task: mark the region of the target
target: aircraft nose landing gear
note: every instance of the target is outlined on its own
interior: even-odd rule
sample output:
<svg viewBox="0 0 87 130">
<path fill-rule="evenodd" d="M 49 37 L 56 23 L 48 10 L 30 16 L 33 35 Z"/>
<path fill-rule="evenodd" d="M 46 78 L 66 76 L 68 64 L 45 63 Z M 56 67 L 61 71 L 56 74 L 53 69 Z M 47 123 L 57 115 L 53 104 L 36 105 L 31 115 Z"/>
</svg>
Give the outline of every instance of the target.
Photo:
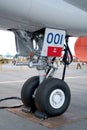
<svg viewBox="0 0 87 130">
<path fill-rule="evenodd" d="M 38 34 L 37 31 L 35 35 L 34 33 L 34 42 L 36 42 L 36 43 L 34 46 L 34 53 L 32 57 L 30 57 L 30 61 L 26 64 L 30 67 L 36 67 L 39 73 L 39 76 L 36 76 L 32 77 L 25 82 L 22 89 L 21 93 L 21 97 L 22 101 L 26 107 L 30 107 L 31 109 L 31 111 L 35 112 L 35 115 L 41 118 L 45 118 L 53 116 L 57 116 L 62 114 L 66 111 L 69 106 L 71 98 L 71 95 L 70 90 L 68 86 L 65 82 L 64 80 L 66 68 L 66 65 L 70 64 L 72 61 L 72 56 L 68 46 L 68 37 L 66 37 L 66 45 L 63 46 L 64 55 L 63 58 L 64 68 L 63 72 L 62 79 L 53 78 L 53 75 L 57 69 L 54 65 L 55 59 L 56 61 L 56 56 L 50 57 L 46 56 L 42 56 L 42 49 L 40 41 L 41 42 L 42 42 L 41 37 L 43 40 L 43 36 L 45 35 L 40 35 L 38 31 Z M 60 43 L 59 51 L 62 43 L 63 34 L 61 35 L 57 34 L 55 34 L 54 40 L 55 44 Z M 52 42 L 53 35 L 52 33 L 48 33 L 47 38 L 48 38 L 47 40 L 49 44 Z M 54 56 L 58 48 L 50 48 L 56 50 L 53 53 Z M 58 54 L 59 56 L 59 52 L 58 51 Z M 49 54 L 51 54 L 50 52 Z M 36 45 L 36 48 L 35 46 Z M 49 46 L 48 47 L 49 49 Z"/>
</svg>

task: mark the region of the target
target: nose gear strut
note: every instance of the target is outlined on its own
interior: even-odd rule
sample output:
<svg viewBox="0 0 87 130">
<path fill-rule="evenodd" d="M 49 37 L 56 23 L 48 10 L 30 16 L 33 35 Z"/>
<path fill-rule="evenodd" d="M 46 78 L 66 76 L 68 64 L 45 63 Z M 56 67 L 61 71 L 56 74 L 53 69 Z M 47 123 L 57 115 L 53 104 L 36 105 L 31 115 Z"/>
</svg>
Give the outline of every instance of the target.
<svg viewBox="0 0 87 130">
<path fill-rule="evenodd" d="M 63 53 L 62 62 L 64 65 L 63 73 L 62 75 L 62 79 L 53 78 L 53 76 L 58 68 L 58 65 L 56 68 L 54 64 L 56 59 L 56 56 L 50 57 L 46 56 L 42 56 L 41 54 L 43 46 L 44 37 L 45 33 L 45 29 L 42 29 L 42 30 L 35 32 L 31 34 L 31 41 L 33 45 L 33 49 L 31 44 L 32 55 L 30 55 L 29 60 L 27 63 L 19 63 L 16 65 L 26 65 L 31 68 L 36 67 L 36 68 L 38 71 L 38 76 L 35 77 L 35 76 L 27 80 L 25 84 L 23 86 L 21 93 L 21 97 L 23 102 L 26 107 L 31 107 L 32 110 L 34 106 L 34 111 L 36 116 L 41 117 L 39 118 L 43 117 L 44 119 L 51 116 L 56 116 L 61 114 L 65 112 L 68 107 L 70 103 L 71 96 L 69 87 L 68 86 L 65 82 L 64 79 L 66 70 L 66 66 L 70 64 L 72 61 L 73 60 L 71 52 L 68 45 L 68 40 L 69 36 L 66 36 L 65 39 L 65 43 L 62 50 L 63 50 Z M 56 44 L 61 39 L 57 39 L 60 38 L 59 35 L 59 34 L 56 34 L 54 38 Z M 53 37 L 51 37 L 52 33 L 50 33 L 49 38 L 49 42 L 51 42 Z"/>
</svg>

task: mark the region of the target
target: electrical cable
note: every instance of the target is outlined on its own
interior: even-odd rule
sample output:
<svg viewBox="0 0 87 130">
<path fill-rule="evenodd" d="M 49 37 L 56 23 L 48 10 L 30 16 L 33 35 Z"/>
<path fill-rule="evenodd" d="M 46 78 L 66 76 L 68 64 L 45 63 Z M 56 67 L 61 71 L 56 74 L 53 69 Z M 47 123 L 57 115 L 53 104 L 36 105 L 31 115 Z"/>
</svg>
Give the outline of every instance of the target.
<svg viewBox="0 0 87 130">
<path fill-rule="evenodd" d="M 17 100 L 21 100 L 21 98 L 17 97 L 9 97 L 1 99 L 0 98 L 0 102 L 7 100 L 13 100 L 13 99 Z M 0 109 L 13 108 L 18 108 L 24 105 L 22 103 L 21 105 L 15 106 L 0 106 Z"/>
<path fill-rule="evenodd" d="M 68 39 L 69 37 L 67 35 L 65 41 L 66 39 L 66 45 L 64 45 L 65 49 L 64 47 L 64 52 L 65 52 L 63 56 L 62 62 L 64 65 L 63 73 L 62 78 L 63 81 L 65 77 L 66 67 L 68 65 L 73 61 L 73 57 L 69 47 L 68 44 Z"/>
<path fill-rule="evenodd" d="M 69 47 L 68 44 L 63 46 L 66 48 L 64 50 L 65 52 L 62 60 L 63 64 L 69 65 L 73 60 L 73 57 Z"/>
</svg>

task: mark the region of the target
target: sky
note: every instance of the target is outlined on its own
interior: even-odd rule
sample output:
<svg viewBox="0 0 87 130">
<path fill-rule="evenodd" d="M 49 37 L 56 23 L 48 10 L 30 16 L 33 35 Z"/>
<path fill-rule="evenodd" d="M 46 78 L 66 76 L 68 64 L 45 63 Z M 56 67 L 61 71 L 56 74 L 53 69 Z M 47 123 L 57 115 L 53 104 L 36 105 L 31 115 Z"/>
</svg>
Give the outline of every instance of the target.
<svg viewBox="0 0 87 130">
<path fill-rule="evenodd" d="M 73 56 L 75 56 L 74 47 L 75 43 L 77 39 L 77 37 L 72 37 L 70 38 L 69 39 L 69 43 L 68 44 L 69 46 Z"/>
<path fill-rule="evenodd" d="M 9 31 L 4 31 L 0 30 L 0 54 L 5 55 L 9 53 L 9 54 L 14 56 L 16 53 L 15 40 L 14 33 L 13 33 Z"/>
<path fill-rule="evenodd" d="M 14 56 L 17 52 L 16 51 L 15 40 L 14 33 L 13 33 L 9 31 L 4 31 L 0 30 L 0 54 L 5 55 L 9 53 L 9 54 Z M 74 45 L 77 38 L 75 37 L 73 37 L 69 39 L 69 45 L 72 53 L 74 56 Z"/>
</svg>

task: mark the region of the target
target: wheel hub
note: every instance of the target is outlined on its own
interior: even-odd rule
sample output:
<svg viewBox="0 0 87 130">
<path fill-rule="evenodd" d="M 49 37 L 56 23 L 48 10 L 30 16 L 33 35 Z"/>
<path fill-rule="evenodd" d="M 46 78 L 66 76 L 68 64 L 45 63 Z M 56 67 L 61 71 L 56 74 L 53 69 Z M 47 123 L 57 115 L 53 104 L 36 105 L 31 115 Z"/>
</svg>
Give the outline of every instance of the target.
<svg viewBox="0 0 87 130">
<path fill-rule="evenodd" d="M 52 92 L 49 99 L 50 100 L 50 104 L 53 108 L 57 109 L 61 107 L 63 106 L 61 105 L 63 105 L 65 100 L 65 96 L 63 91 L 59 89 L 57 89 L 53 91 Z"/>
</svg>

